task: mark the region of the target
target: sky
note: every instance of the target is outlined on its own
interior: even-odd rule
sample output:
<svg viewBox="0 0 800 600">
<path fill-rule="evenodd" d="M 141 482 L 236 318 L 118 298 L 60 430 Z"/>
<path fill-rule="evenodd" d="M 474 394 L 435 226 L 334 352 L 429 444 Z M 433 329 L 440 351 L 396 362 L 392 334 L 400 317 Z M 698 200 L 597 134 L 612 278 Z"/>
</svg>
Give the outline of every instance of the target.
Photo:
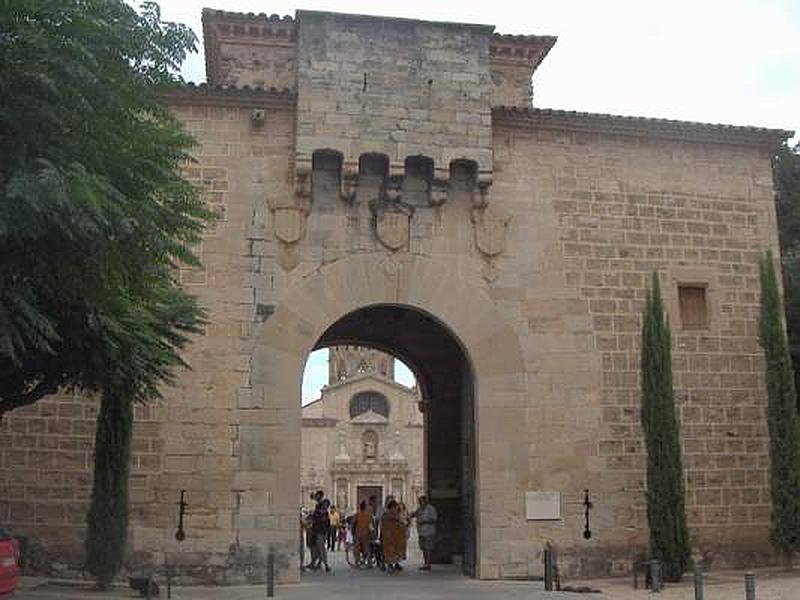
<svg viewBox="0 0 800 600">
<path fill-rule="evenodd" d="M 328 382 L 328 349 L 323 349 L 312 352 L 309 356 L 305 368 L 303 379 L 301 396 L 303 406 L 320 397 L 320 388 Z M 395 381 L 400 383 L 409 387 L 413 387 L 415 383 L 415 379 L 409 368 L 403 363 L 396 359 L 395 362 Z"/>
<path fill-rule="evenodd" d="M 458 2 L 408 0 L 383 3 L 372 0 L 161 0 L 162 18 L 189 24 L 201 39 L 201 12 L 203 7 L 232 11 L 292 15 L 297 8 L 424 19 L 493 24 L 499 33 L 556 35 L 559 39 L 534 76 L 534 104 L 538 107 L 800 130 L 800 0 L 561 0 L 515 2 L 499 0 L 463 0 Z M 205 81 L 203 55 L 194 55 L 185 63 L 184 76 L 193 82 Z"/>
<path fill-rule="evenodd" d="M 498 33 L 554 35 L 559 39 L 534 76 L 534 103 L 536 107 L 800 130 L 800 0 L 559 0 L 514 2 L 499 0 L 463 0 L 456 2 L 409 0 L 387 3 L 364 0 L 160 0 L 163 19 L 188 23 L 202 41 L 201 14 L 203 6 L 229 11 L 293 15 L 296 8 L 495 25 Z M 319 396 L 319 390 L 327 379 L 327 350 L 311 354 L 304 374 L 303 403 Z M 205 80 L 203 55 L 195 54 L 186 61 L 183 72 L 185 79 L 199 83 Z M 413 375 L 399 363 L 397 370 L 399 381 L 413 386 Z"/>
</svg>

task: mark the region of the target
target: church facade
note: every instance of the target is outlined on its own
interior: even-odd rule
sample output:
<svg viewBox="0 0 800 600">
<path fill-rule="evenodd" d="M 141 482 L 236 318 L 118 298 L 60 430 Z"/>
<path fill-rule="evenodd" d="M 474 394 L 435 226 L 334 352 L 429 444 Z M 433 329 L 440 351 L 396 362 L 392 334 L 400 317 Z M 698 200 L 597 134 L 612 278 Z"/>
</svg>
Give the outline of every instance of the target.
<svg viewBox="0 0 800 600">
<path fill-rule="evenodd" d="M 556 544 L 563 576 L 626 573 L 646 550 L 645 453 L 640 422 L 639 358 L 641 315 L 651 274 L 659 275 L 672 329 L 675 400 L 680 420 L 688 518 L 694 555 L 708 568 L 765 564 L 777 560 L 769 543 L 770 504 L 764 361 L 758 341 L 758 260 L 767 249 L 778 251 L 770 156 L 791 132 L 535 108 L 531 77 L 556 40 L 548 35 L 498 35 L 491 26 L 298 11 L 294 17 L 203 11 L 208 84 L 166 91 L 164 99 L 198 143 L 195 162 L 185 169 L 218 216 L 197 249 L 203 265 L 180 270 L 181 281 L 207 309 L 210 323 L 185 354 L 193 370 L 181 372 L 163 401 L 137 407 L 131 479 L 131 564 L 169 565 L 203 581 L 230 582 L 259 579 L 267 552 L 275 552 L 281 579 L 298 581 L 298 501 L 317 482 L 352 504 L 361 485 L 401 486 L 406 496 L 416 493 L 418 478 L 398 458 L 412 459 L 401 424 L 422 436 L 422 485 L 439 512 L 436 556 L 479 578 L 516 578 L 540 574 L 544 542 Z M 38 549 L 80 564 L 91 476 L 95 400 L 60 394 L 7 415 L 0 426 L 0 522 L 29 537 Z M 333 346 L 366 347 L 393 353 L 414 371 L 419 399 L 394 410 L 391 385 L 365 375 L 329 385 L 329 399 L 302 411 L 299 384 L 310 351 Z M 303 430 L 315 430 L 330 466 L 303 471 Z M 185 541 L 175 541 L 176 506 L 183 489 L 188 501 Z M 352 392 L 381 393 L 390 405 L 388 418 L 377 395 L 364 396 L 351 418 Z M 587 537 L 583 502 L 587 489 L 591 503 Z M 368 473 L 381 460 L 388 465 L 380 479 Z M 366 458 L 367 473 L 354 467 L 358 455 Z"/>
<path fill-rule="evenodd" d="M 356 511 L 360 502 L 374 495 L 380 503 L 388 494 L 412 507 L 424 490 L 423 458 L 424 454 L 423 423 L 417 391 L 394 381 L 394 358 L 378 351 L 348 346 L 338 346 L 330 348 L 328 384 L 322 388 L 320 397 L 302 407 L 301 504 L 311 509 L 310 495 L 321 488 L 337 508 L 349 515 Z"/>
</svg>

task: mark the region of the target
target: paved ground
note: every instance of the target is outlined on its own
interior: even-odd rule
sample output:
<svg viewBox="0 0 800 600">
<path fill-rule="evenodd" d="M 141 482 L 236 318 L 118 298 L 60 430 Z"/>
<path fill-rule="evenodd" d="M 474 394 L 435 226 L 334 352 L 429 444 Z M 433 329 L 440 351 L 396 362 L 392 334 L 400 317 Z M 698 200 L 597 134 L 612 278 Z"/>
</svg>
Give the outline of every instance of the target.
<svg viewBox="0 0 800 600">
<path fill-rule="evenodd" d="M 334 571 L 331 575 L 317 574 L 306 575 L 299 585 L 278 586 L 275 598 L 290 600 L 381 600 L 390 599 L 419 600 L 467 600 L 483 598 L 515 600 L 590 600 L 693 600 L 692 582 L 670 586 L 660 594 L 651 594 L 645 590 L 632 590 L 630 578 L 569 582 L 573 585 L 583 585 L 602 590 L 600 594 L 580 594 L 564 592 L 544 592 L 542 582 L 486 582 L 464 578 L 452 569 L 439 567 L 431 573 L 419 572 L 413 564 L 400 574 L 387 575 L 377 570 L 356 571 L 347 567 L 340 552 L 334 560 Z M 138 598 L 138 594 L 129 589 L 119 588 L 107 593 L 100 593 L 85 587 L 66 586 L 39 580 L 24 580 L 25 588 L 19 591 L 14 600 L 120 600 Z M 762 570 L 757 573 L 757 600 L 800 600 L 800 571 L 788 574 L 778 570 Z M 172 598 L 179 600 L 260 600 L 265 598 L 265 588 L 261 586 L 237 586 L 233 587 L 179 587 L 173 589 Z M 715 573 L 707 576 L 704 600 L 744 600 L 743 574 Z M 162 588 L 161 599 L 167 596 Z"/>
</svg>

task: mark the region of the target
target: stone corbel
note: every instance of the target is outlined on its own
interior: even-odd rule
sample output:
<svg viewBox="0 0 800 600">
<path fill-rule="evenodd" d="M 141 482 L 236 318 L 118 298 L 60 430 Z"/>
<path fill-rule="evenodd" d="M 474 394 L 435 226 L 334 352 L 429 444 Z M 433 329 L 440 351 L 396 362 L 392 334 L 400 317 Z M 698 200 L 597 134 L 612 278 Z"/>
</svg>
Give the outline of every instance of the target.
<svg viewBox="0 0 800 600">
<path fill-rule="evenodd" d="M 295 205 L 305 208 L 307 211 L 311 204 L 312 192 L 312 174 L 310 164 L 297 164 L 295 170 L 295 177 L 293 194 L 295 201 Z"/>
<path fill-rule="evenodd" d="M 386 201 L 392 203 L 400 203 L 402 196 L 402 190 L 403 174 L 402 170 L 399 174 L 390 172 L 390 174 L 385 183 L 385 190 L 384 192 Z"/>
<path fill-rule="evenodd" d="M 399 180 L 401 183 L 405 173 L 405 164 L 389 164 L 388 180 Z"/>
<path fill-rule="evenodd" d="M 342 168 L 341 179 L 341 191 L 340 195 L 341 199 L 351 205 L 355 200 L 358 184 L 358 164 L 345 163 Z"/>
<path fill-rule="evenodd" d="M 492 183 L 492 174 L 489 172 L 482 172 L 478 174 L 475 188 L 473 194 L 473 208 L 485 208 L 489 202 L 490 190 Z"/>
<path fill-rule="evenodd" d="M 429 190 L 429 205 L 435 207 L 440 206 L 444 204 L 448 197 L 448 181 L 444 180 L 436 179 L 431 184 Z"/>
<path fill-rule="evenodd" d="M 437 181 L 443 182 L 445 185 L 449 183 L 451 173 L 449 164 L 448 166 L 442 167 L 434 167 L 434 180 Z"/>
</svg>

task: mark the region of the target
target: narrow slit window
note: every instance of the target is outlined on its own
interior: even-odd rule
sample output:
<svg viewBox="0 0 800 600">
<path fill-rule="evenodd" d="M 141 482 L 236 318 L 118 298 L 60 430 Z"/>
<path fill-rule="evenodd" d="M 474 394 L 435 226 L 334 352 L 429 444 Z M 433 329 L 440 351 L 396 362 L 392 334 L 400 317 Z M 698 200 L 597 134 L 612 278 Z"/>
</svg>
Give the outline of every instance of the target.
<svg viewBox="0 0 800 600">
<path fill-rule="evenodd" d="M 708 317 L 707 298 L 706 287 L 700 286 L 680 285 L 678 289 L 681 322 L 684 329 L 702 329 L 708 327 Z"/>
</svg>

